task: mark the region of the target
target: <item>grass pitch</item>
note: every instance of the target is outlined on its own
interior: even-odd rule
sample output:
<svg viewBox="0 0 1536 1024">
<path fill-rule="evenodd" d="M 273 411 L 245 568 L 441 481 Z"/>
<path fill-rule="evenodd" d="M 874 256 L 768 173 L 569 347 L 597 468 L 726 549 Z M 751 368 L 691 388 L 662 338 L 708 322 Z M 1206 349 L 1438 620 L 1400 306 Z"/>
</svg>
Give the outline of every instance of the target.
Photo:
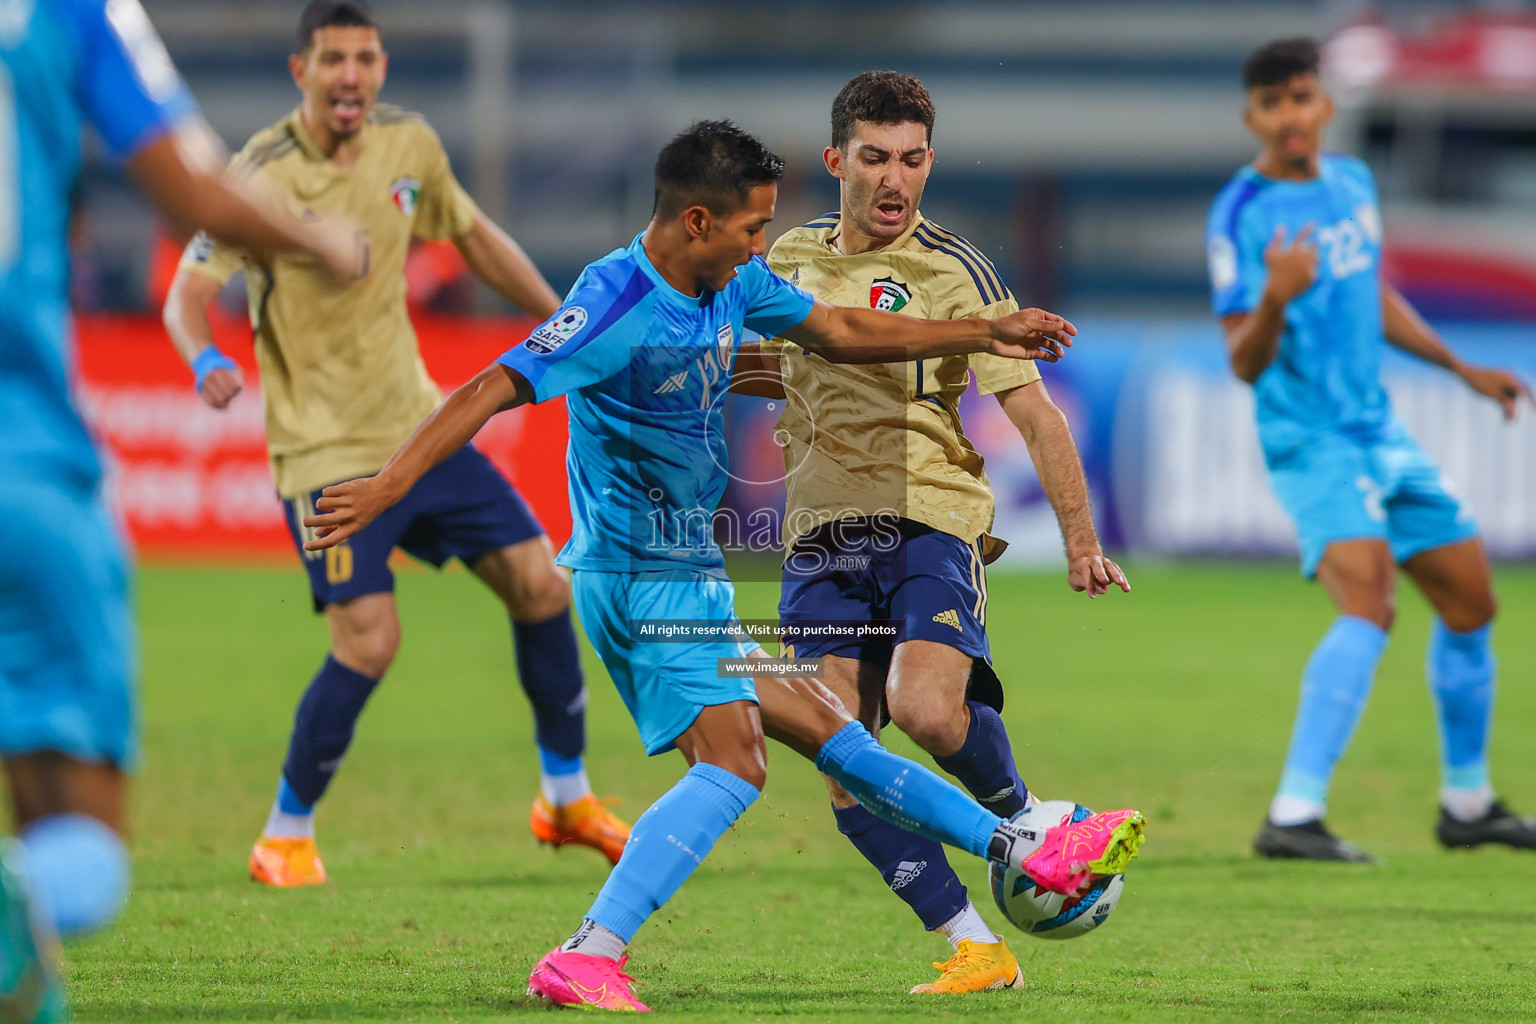
<svg viewBox="0 0 1536 1024">
<path fill-rule="evenodd" d="M 940 1000 L 905 995 L 946 953 L 835 830 L 817 774 L 787 750 L 771 746 L 770 782 L 762 798 L 631 947 L 642 998 L 667 1017 L 714 1021 L 995 1020 L 1529 1020 L 1536 1015 L 1536 854 L 1441 852 L 1433 843 L 1437 742 L 1422 668 L 1427 612 L 1409 593 L 1371 705 L 1337 780 L 1329 818 L 1342 833 L 1388 858 L 1382 867 L 1257 862 L 1246 851 L 1281 765 L 1303 660 L 1332 617 L 1323 596 L 1285 567 L 1177 566 L 1133 569 L 1134 593 L 1091 602 L 1069 592 L 1060 576 L 994 576 L 989 607 L 996 663 L 1011 692 L 1006 716 L 1027 782 L 1044 795 L 1147 810 L 1150 837 L 1114 918 L 1097 933 L 1064 943 L 1009 936 L 1026 977 L 1024 989 Z M 272 797 L 294 705 L 327 646 L 299 571 L 146 570 L 141 576 L 146 764 L 134 794 L 136 881 L 130 909 L 116 927 L 67 951 L 78 1020 L 502 1020 L 549 1012 L 522 996 L 529 967 L 574 927 L 606 873 L 596 853 L 537 848 L 525 816 L 537 784 L 530 718 L 509 658 L 509 630 L 492 599 L 467 574 L 404 573 L 399 584 L 405 640 L 397 663 L 365 713 L 350 758 L 319 812 L 320 840 L 334 882 L 322 891 L 274 892 L 246 880 L 245 859 Z M 1518 809 L 1536 810 L 1529 737 L 1536 718 L 1536 571 L 1502 571 L 1501 689 L 1493 754 L 1495 783 Z M 594 783 L 635 816 L 684 770 L 676 754 L 648 760 L 600 665 L 590 660 L 589 763 Z M 953 859 L 987 918 L 1001 928 L 980 863 L 960 853 Z M 743 614 L 772 615 L 774 588 L 752 584 L 740 594 Z"/>
</svg>

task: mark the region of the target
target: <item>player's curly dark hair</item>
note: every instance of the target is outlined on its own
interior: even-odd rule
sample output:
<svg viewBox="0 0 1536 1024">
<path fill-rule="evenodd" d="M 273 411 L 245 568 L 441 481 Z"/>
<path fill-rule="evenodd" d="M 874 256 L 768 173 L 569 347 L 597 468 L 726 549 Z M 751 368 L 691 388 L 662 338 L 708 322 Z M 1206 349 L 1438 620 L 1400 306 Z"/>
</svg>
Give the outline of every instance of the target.
<svg viewBox="0 0 1536 1024">
<path fill-rule="evenodd" d="M 1253 51 L 1245 60 L 1242 67 L 1242 82 L 1245 89 L 1281 84 L 1298 75 L 1318 73 L 1321 63 L 1319 46 L 1315 39 L 1308 37 L 1293 37 L 1271 41 Z"/>
<path fill-rule="evenodd" d="M 297 37 L 298 53 L 305 53 L 313 42 L 314 33 L 321 28 L 334 27 L 359 27 L 379 29 L 369 6 L 362 0 L 313 0 L 305 8 L 300 17 Z"/>
<path fill-rule="evenodd" d="M 894 124 L 902 122 L 916 122 L 925 125 L 925 141 L 931 144 L 936 115 L 930 94 L 917 77 L 894 71 L 865 71 L 847 82 L 834 101 L 831 115 L 832 147 L 844 150 L 852 136 L 855 122 L 862 121 L 880 124 Z"/>
<path fill-rule="evenodd" d="M 659 153 L 655 167 L 655 204 L 653 216 L 662 220 L 674 217 L 691 206 L 701 205 L 717 216 L 728 214 L 743 205 L 752 187 L 779 182 L 783 174 L 784 162 L 758 139 L 728 120 L 710 121 L 698 121 L 675 136 Z"/>
</svg>

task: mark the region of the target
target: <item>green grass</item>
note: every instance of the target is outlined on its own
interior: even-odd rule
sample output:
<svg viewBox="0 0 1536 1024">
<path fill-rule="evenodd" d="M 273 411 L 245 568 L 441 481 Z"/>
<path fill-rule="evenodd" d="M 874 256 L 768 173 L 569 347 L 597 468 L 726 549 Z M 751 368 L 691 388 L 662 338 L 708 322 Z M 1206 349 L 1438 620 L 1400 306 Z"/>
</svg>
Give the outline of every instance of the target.
<svg viewBox="0 0 1536 1024">
<path fill-rule="evenodd" d="M 674 1019 L 819 1021 L 926 1020 L 1530 1020 L 1536 986 L 1536 859 L 1501 850 L 1448 854 L 1433 845 L 1437 745 L 1422 669 L 1427 613 L 1409 594 L 1364 722 L 1338 775 L 1330 818 L 1340 831 L 1387 858 L 1382 868 L 1258 862 L 1245 852 L 1279 770 L 1303 660 L 1331 617 L 1323 596 L 1284 567 L 1142 566 L 1132 594 L 1088 603 L 1055 577 L 994 577 L 990 608 L 997 666 L 1011 689 L 1007 717 L 1025 777 L 1037 791 L 1100 806 L 1136 804 L 1150 813 L 1149 840 L 1114 919 L 1098 933 L 1063 944 L 1012 937 L 1026 974 L 1025 989 L 934 1002 L 904 995 L 946 953 L 836 832 L 815 771 L 775 746 L 767 792 L 632 946 L 643 999 Z M 119 925 L 68 950 L 79 1020 L 492 1020 L 544 1013 L 521 994 L 531 963 L 574 927 L 606 873 L 597 854 L 537 848 L 524 820 L 536 783 L 529 714 L 510 665 L 508 628 L 490 598 L 465 574 L 405 573 L 399 582 L 405 640 L 395 668 L 366 711 L 352 754 L 320 811 L 321 841 L 334 882 L 322 891 L 272 892 L 245 880 L 245 857 L 270 803 L 294 705 L 326 646 L 299 571 L 149 570 L 141 574 L 146 763 L 133 795 L 136 891 Z M 1526 627 L 1536 609 L 1536 572 L 1501 572 L 1504 617 L 1494 776 L 1516 807 L 1536 808 L 1527 737 L 1536 714 L 1536 640 Z M 626 714 L 594 660 L 588 765 L 599 788 L 636 815 L 682 772 L 679 757 L 645 758 Z M 957 853 L 955 863 L 995 925 L 981 864 Z M 743 614 L 772 614 L 774 588 L 754 583 L 741 591 Z"/>
</svg>

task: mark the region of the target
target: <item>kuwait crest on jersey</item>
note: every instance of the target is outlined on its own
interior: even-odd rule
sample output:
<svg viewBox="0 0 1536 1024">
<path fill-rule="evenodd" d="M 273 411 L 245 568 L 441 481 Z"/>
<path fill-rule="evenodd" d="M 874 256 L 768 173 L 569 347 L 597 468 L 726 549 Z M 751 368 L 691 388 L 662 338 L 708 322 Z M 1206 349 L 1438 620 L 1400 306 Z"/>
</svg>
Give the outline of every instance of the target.
<svg viewBox="0 0 1536 1024">
<path fill-rule="evenodd" d="M 419 180 L 408 177 L 403 177 L 395 180 L 389 187 L 391 199 L 406 217 L 412 217 L 415 211 L 420 185 Z"/>
<path fill-rule="evenodd" d="M 895 312 L 899 311 L 911 301 L 911 292 L 907 286 L 890 278 L 874 280 L 870 293 L 870 304 L 873 309 Z"/>
</svg>

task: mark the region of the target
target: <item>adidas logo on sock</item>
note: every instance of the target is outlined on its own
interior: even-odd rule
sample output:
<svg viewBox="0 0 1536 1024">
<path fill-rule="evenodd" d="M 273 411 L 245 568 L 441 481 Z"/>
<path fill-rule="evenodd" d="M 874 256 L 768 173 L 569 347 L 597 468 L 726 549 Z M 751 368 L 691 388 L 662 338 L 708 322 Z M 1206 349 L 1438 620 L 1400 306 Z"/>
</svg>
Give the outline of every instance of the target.
<svg viewBox="0 0 1536 1024">
<path fill-rule="evenodd" d="M 950 626 L 958 631 L 962 631 L 962 627 L 956 610 L 949 609 L 932 616 L 932 621 Z"/>
<path fill-rule="evenodd" d="M 893 891 L 903 888 L 917 878 L 927 865 L 926 861 L 903 861 L 898 864 L 889 886 Z"/>
<path fill-rule="evenodd" d="M 1008 786 L 990 796 L 981 799 L 978 801 L 984 805 L 996 803 L 1010 796 L 1014 793 L 1016 788 L 1013 784 L 1009 784 Z"/>
</svg>

